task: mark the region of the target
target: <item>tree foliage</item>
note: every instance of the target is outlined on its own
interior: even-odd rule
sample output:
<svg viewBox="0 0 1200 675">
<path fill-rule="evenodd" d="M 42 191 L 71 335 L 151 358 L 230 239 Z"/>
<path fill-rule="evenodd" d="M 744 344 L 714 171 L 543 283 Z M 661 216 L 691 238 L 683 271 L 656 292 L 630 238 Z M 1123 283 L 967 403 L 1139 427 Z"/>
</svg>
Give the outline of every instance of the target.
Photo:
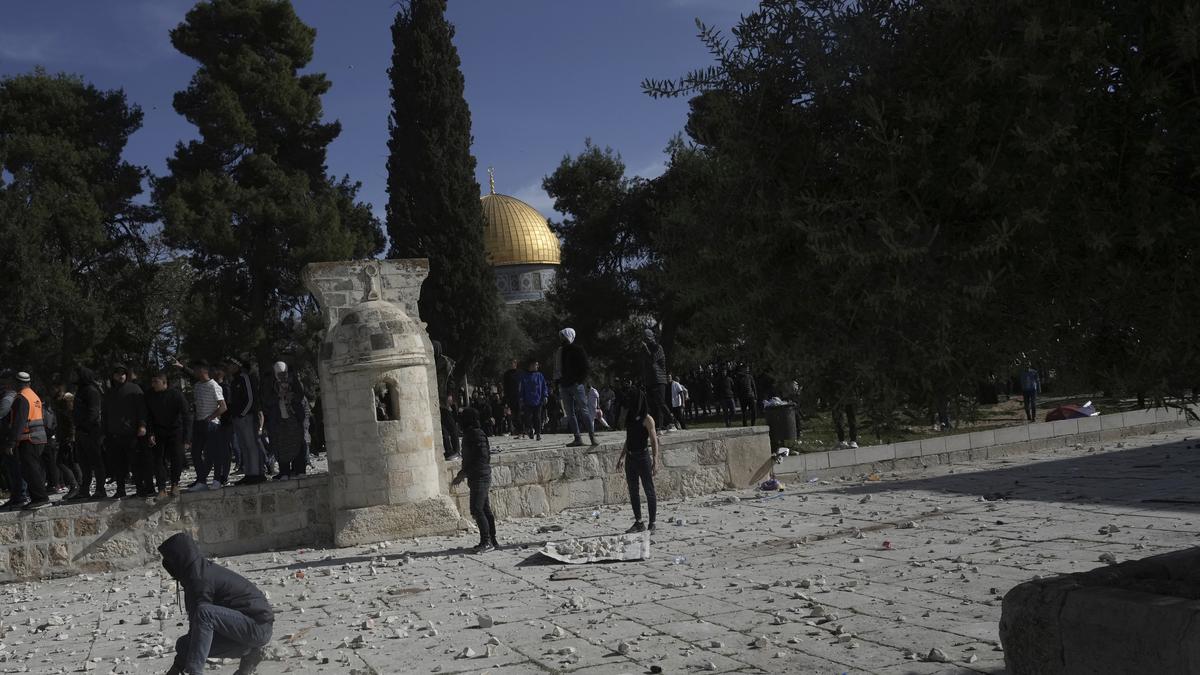
<svg viewBox="0 0 1200 675">
<path fill-rule="evenodd" d="M 410 0 L 399 9 L 392 26 L 393 54 L 390 69 L 392 108 L 389 118 L 387 230 L 391 239 L 390 257 L 424 257 L 430 260 L 430 274 L 422 289 L 419 308 L 433 338 L 441 341 L 446 352 L 458 360 L 464 371 L 472 370 L 485 359 L 498 328 L 499 296 L 483 244 L 483 220 L 479 186 L 474 176 L 476 163 L 471 153 L 470 111 L 466 103 L 459 57 L 453 42 L 454 28 L 445 18 L 446 0 Z"/>
<path fill-rule="evenodd" d="M 674 81 L 647 80 L 643 87 L 653 96 L 692 96 L 687 128 L 692 144 L 676 153 L 664 180 L 676 182 L 674 208 L 664 210 L 654 238 L 674 272 L 666 279 L 679 296 L 715 315 L 717 325 L 736 326 L 762 360 L 839 398 L 859 394 L 883 410 L 901 400 L 932 404 L 1036 355 L 1099 386 L 1164 392 L 1196 384 L 1195 314 L 1184 309 L 1199 300 L 1194 275 L 1200 232 L 1195 226 L 1196 92 L 1200 15 L 1193 3 L 1050 3 L 1043 0 L 862 2 L 765 0 L 733 30 L 732 40 L 701 24 L 701 35 L 716 63 Z"/>
<path fill-rule="evenodd" d="M 43 376 L 69 368 L 73 363 L 101 357 L 136 358 L 149 352 L 151 336 L 137 327 L 145 284 L 153 284 L 156 274 L 144 226 L 153 219 L 152 209 L 137 202 L 147 170 L 124 161 L 121 156 L 129 136 L 141 126 L 142 110 L 128 102 L 122 91 L 102 91 L 74 76 L 37 72 L 0 79 L 0 241 L 4 242 L 0 265 L 0 352 L 7 360 L 4 366 L 24 368 Z"/>
<path fill-rule="evenodd" d="M 162 212 L 166 242 L 186 252 L 197 276 L 189 306 L 185 348 L 197 353 L 251 352 L 265 361 L 273 350 L 294 342 L 300 313 L 309 308 L 299 273 L 308 262 L 369 257 L 382 251 L 381 227 L 368 206 L 355 200 L 359 185 L 346 178 L 333 179 L 326 172 L 326 148 L 340 133 L 339 123 L 322 121 L 321 96 L 329 90 L 330 83 L 322 73 L 298 73 L 312 60 L 315 31 L 300 21 L 286 0 L 214 0 L 197 4 L 171 33 L 172 45 L 200 64 L 188 87 L 175 95 L 174 108 L 198 128 L 200 139 L 178 144 L 167 165 L 171 173 L 156 183 L 154 197 Z"/>
</svg>

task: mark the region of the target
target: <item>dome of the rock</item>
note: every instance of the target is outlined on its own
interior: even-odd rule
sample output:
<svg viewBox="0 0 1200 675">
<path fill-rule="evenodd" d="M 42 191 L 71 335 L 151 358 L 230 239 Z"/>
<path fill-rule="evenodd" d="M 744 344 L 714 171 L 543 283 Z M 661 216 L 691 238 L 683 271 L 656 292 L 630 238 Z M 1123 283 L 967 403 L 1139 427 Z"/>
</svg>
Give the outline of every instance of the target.
<svg viewBox="0 0 1200 675">
<path fill-rule="evenodd" d="M 489 262 L 495 270 L 498 288 L 505 301 L 509 303 L 543 299 L 546 291 L 553 285 L 556 269 L 560 262 L 560 242 L 551 230 L 547 219 L 530 205 L 514 197 L 495 193 L 493 184 L 492 192 L 481 198 L 484 220 L 484 243 Z"/>
</svg>

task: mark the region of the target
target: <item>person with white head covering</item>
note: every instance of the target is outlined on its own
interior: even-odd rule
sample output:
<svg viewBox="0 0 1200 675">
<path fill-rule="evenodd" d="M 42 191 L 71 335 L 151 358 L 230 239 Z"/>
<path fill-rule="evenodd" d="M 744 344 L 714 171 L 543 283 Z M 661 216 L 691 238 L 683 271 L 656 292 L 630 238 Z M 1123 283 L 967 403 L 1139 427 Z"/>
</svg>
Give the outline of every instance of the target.
<svg viewBox="0 0 1200 675">
<path fill-rule="evenodd" d="M 571 328 L 565 328 L 560 331 L 561 345 L 556 355 L 559 366 L 558 384 L 562 403 L 566 414 L 568 426 L 575 439 L 567 447 L 578 447 L 584 445 L 582 441 L 582 427 L 586 427 L 591 445 L 599 445 L 594 428 L 594 416 L 588 408 L 585 384 L 589 373 L 589 365 L 586 353 L 576 342 L 576 332 Z"/>
<path fill-rule="evenodd" d="M 307 396 L 298 377 L 285 362 L 279 361 L 273 365 L 273 377 L 268 386 L 264 386 L 264 404 L 263 411 L 266 423 L 266 431 L 271 447 L 279 466 L 278 480 L 285 480 L 306 473 L 308 459 L 305 432 L 309 411 Z"/>
</svg>

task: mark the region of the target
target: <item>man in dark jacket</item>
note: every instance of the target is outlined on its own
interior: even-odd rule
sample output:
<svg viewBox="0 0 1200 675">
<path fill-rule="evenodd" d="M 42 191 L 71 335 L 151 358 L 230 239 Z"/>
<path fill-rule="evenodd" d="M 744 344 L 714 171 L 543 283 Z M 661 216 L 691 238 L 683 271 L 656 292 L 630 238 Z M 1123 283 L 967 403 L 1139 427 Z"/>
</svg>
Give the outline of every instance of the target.
<svg viewBox="0 0 1200 675">
<path fill-rule="evenodd" d="M 150 381 L 150 391 L 146 396 L 146 405 L 149 434 L 148 444 L 152 451 L 154 475 L 158 497 L 165 497 L 169 494 L 178 495 L 180 490 L 180 479 L 184 464 L 184 450 L 190 447 L 193 427 L 191 409 L 183 394 L 178 389 L 170 387 L 166 373 L 160 372 L 153 375 Z"/>
<path fill-rule="evenodd" d="M 737 391 L 740 402 L 742 414 L 742 426 L 752 426 L 756 425 L 757 405 L 757 388 L 753 377 L 747 364 L 743 363 L 738 367 Z"/>
<path fill-rule="evenodd" d="M 251 374 L 243 360 L 230 356 L 226 361 L 226 370 L 229 380 L 229 394 L 227 400 L 231 416 L 231 431 L 240 452 L 240 464 L 245 477 L 236 484 L 253 484 L 266 481 L 263 458 L 260 454 L 258 439 L 263 427 L 259 383 Z M 228 474 L 224 476 L 218 475 L 217 480 L 227 484 Z"/>
<path fill-rule="evenodd" d="M 510 369 L 504 372 L 502 380 L 504 403 L 508 407 L 513 420 L 520 420 L 521 403 L 520 387 L 524 374 L 519 368 L 519 364 L 517 358 L 510 361 Z M 510 434 L 514 437 L 520 436 L 523 430 L 519 422 L 513 422 Z"/>
<path fill-rule="evenodd" d="M 202 675 L 207 658 L 242 658 L 235 675 L 251 675 L 263 658 L 262 649 L 271 640 L 274 613 L 264 594 L 252 583 L 240 575 L 205 559 L 190 535 L 183 531 L 170 537 L 159 546 L 164 568 L 183 588 L 185 607 L 189 623 L 188 633 L 177 640 L 175 661 L 167 675 Z"/>
<path fill-rule="evenodd" d="M 76 499 L 87 500 L 91 498 L 102 499 L 106 498 L 105 482 L 107 477 L 106 468 L 102 451 L 103 428 L 102 423 L 102 396 L 99 383 L 94 372 L 86 367 L 78 367 L 75 374 L 76 391 L 74 399 L 73 416 L 75 431 L 76 454 L 81 466 L 81 474 L 80 485 Z M 91 493 L 90 488 L 93 476 L 95 480 L 95 491 Z"/>
<path fill-rule="evenodd" d="M 671 417 L 668 411 L 669 392 L 668 388 L 669 380 L 667 374 L 665 352 L 657 340 L 653 330 L 648 328 L 644 332 L 641 357 L 643 386 L 647 397 L 648 413 L 656 422 L 656 427 L 659 432 L 669 431 Z"/>
<path fill-rule="evenodd" d="M 574 436 L 573 442 L 569 443 L 568 447 L 582 446 L 581 425 L 586 427 L 591 445 L 599 445 L 594 429 L 594 411 L 588 411 L 585 383 L 590 370 L 586 352 L 575 342 L 576 334 L 573 328 L 565 328 L 560 333 L 561 345 L 559 353 L 561 368 L 559 387 L 562 404 L 565 410 L 569 428 Z"/>
<path fill-rule="evenodd" d="M 475 520 L 480 533 L 480 542 L 473 550 L 477 553 L 482 553 L 499 547 L 496 537 L 495 518 L 490 506 L 489 493 L 491 482 L 491 452 L 489 440 L 480 425 L 477 411 L 472 408 L 465 408 L 462 414 L 462 427 L 463 431 L 462 448 L 463 459 L 462 467 L 451 483 L 452 488 L 467 479 L 470 493 L 470 513 Z"/>
<path fill-rule="evenodd" d="M 146 436 L 144 395 L 142 389 L 136 384 L 128 380 L 128 369 L 120 363 L 113 368 L 109 390 L 105 394 L 103 400 L 103 423 L 105 435 L 106 464 L 110 470 L 110 475 L 116 479 L 116 491 L 114 498 L 126 498 L 126 479 L 132 468 L 136 477 L 150 470 L 149 466 L 130 466 L 131 461 L 135 458 L 138 439 Z"/>
</svg>

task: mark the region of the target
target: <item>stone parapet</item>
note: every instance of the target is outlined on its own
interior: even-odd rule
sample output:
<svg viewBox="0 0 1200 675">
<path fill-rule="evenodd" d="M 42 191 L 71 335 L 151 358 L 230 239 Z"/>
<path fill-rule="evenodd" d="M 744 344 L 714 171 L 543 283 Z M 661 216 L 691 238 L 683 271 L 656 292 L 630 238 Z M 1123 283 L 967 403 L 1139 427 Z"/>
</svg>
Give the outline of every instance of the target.
<svg viewBox="0 0 1200 675">
<path fill-rule="evenodd" d="M 535 516 L 553 514 L 568 508 L 586 508 L 604 504 L 619 504 L 628 502 L 628 492 L 624 470 L 617 471 L 616 466 L 622 446 L 620 439 L 596 446 L 543 448 L 493 454 L 491 504 L 497 518 Z M 659 499 L 672 499 L 704 495 L 723 490 L 748 487 L 769 472 L 772 463 L 766 427 L 690 431 L 661 437 L 661 463 L 654 481 Z M 452 489 L 451 494 L 464 518 L 469 518 L 469 490 L 464 483 Z M 448 483 L 458 471 L 460 463 L 443 463 L 443 480 Z"/>
<path fill-rule="evenodd" d="M 1016 455 L 1078 443 L 1100 443 L 1186 427 L 1190 423 L 1182 410 L 1159 408 L 1103 415 L 1060 422 L 1033 423 L 897 443 L 791 455 L 775 468 L 775 474 L 783 480 L 801 481 L 812 477 L 825 478 L 850 474 L 886 471 L 908 471 L 929 466 Z M 1192 412 L 1200 414 L 1200 407 L 1191 405 Z"/>
<path fill-rule="evenodd" d="M 189 494 L 161 501 L 136 499 L 75 503 L 29 512 L 0 513 L 0 582 L 6 582 L 96 572 L 130 569 L 161 560 L 156 547 L 174 532 L 189 531 L 208 555 L 230 555 L 293 547 L 314 547 L 330 545 L 332 526 L 327 473 L 292 480 Z"/>
</svg>

